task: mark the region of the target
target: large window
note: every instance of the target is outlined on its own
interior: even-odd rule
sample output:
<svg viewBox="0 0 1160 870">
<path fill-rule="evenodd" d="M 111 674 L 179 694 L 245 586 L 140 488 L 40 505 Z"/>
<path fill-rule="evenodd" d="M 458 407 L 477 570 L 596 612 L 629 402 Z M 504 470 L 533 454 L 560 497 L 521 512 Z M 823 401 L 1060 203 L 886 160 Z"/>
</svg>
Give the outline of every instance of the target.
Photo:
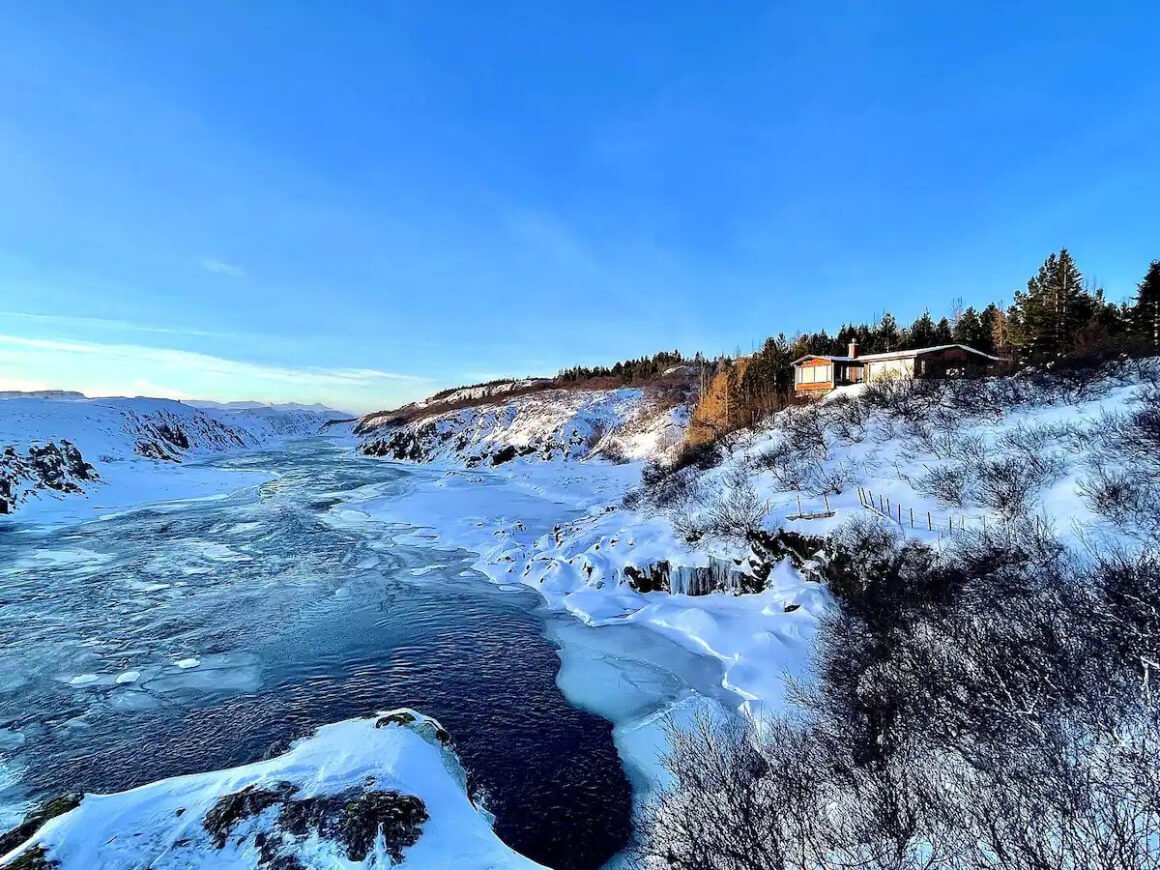
<svg viewBox="0 0 1160 870">
<path fill-rule="evenodd" d="M 797 378 L 798 384 L 804 385 L 818 383 L 827 383 L 831 382 L 831 365 L 804 365 L 798 367 Z"/>
</svg>

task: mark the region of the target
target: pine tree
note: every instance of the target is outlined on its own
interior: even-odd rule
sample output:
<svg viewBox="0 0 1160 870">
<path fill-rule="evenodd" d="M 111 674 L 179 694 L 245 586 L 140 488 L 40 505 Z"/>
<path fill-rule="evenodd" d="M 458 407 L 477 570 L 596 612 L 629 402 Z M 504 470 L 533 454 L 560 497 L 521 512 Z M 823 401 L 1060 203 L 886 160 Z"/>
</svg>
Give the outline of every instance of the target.
<svg viewBox="0 0 1160 870">
<path fill-rule="evenodd" d="M 949 320 L 945 317 L 942 317 L 935 326 L 935 337 L 934 344 L 939 346 L 953 343 L 953 331 Z"/>
<path fill-rule="evenodd" d="M 1138 286 L 1136 302 L 1132 314 L 1134 332 L 1148 343 L 1151 348 L 1160 350 L 1160 260 L 1153 260 L 1145 277 Z"/>
<path fill-rule="evenodd" d="M 928 309 L 916 319 L 907 332 L 903 341 L 904 349 L 915 349 L 933 346 L 938 343 L 936 326 Z"/>
<path fill-rule="evenodd" d="M 952 342 L 965 345 L 988 353 L 992 345 L 991 332 L 991 324 L 972 307 L 968 307 L 961 312 L 956 320 L 952 333 Z"/>
<path fill-rule="evenodd" d="M 1031 359 L 1044 359 L 1060 355 L 1073 350 L 1076 333 L 1091 316 L 1091 298 L 1084 289 L 1082 276 L 1068 251 L 1063 248 L 1058 255 L 1052 253 L 1040 268 L 1036 276 L 1029 280 L 1026 292 L 1016 292 L 1012 312 L 1012 339 Z"/>
<path fill-rule="evenodd" d="M 882 317 L 875 330 L 875 338 L 874 345 L 881 351 L 899 350 L 902 338 L 896 320 L 893 315 L 887 312 Z"/>
</svg>

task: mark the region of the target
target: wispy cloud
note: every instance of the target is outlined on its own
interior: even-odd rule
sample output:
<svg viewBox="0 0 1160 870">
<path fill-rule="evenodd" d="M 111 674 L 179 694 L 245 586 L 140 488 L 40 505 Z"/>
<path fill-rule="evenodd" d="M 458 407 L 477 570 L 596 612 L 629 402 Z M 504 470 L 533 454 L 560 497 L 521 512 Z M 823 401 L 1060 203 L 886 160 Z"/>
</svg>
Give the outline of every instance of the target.
<svg viewBox="0 0 1160 870">
<path fill-rule="evenodd" d="M 28 348 L 74 354 L 96 355 L 141 363 L 175 367 L 220 375 L 237 376 L 298 383 L 305 381 L 320 385 L 367 385 L 384 381 L 415 383 L 427 383 L 428 379 L 420 376 L 363 368 L 334 368 L 316 367 L 294 368 L 241 361 L 190 351 L 134 345 L 32 338 L 0 334 L 0 348 Z"/>
<path fill-rule="evenodd" d="M 214 258 L 203 258 L 200 263 L 201 267 L 208 272 L 235 278 L 243 277 L 246 273 L 242 267 Z"/>
<path fill-rule="evenodd" d="M 7 319 L 59 325 L 63 326 L 96 327 L 113 331 L 135 332 L 156 334 L 230 338 L 251 338 L 252 334 L 200 329 L 189 327 L 171 327 L 117 319 L 70 315 L 49 314 L 15 311 L 0 311 L 0 320 Z"/>
<path fill-rule="evenodd" d="M 8 388 L 27 388 L 27 384 L 79 390 L 89 395 L 144 394 L 178 398 L 192 397 L 223 400 L 316 401 L 362 410 L 402 403 L 430 391 L 433 381 L 423 376 L 362 367 L 293 367 L 227 358 L 198 352 L 133 344 L 116 344 L 55 338 L 30 337 L 0 334 L 0 381 L 12 384 Z"/>
</svg>

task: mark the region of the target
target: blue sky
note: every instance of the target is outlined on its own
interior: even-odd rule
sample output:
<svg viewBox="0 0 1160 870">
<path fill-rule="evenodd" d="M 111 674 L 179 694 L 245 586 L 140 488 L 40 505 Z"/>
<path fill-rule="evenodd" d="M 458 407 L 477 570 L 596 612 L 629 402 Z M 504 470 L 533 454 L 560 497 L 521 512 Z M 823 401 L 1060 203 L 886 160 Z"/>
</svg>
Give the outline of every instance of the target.
<svg viewBox="0 0 1160 870">
<path fill-rule="evenodd" d="M 210 398 L 319 401 L 356 410 L 390 406 L 452 384 L 613 360 L 666 348 L 733 352 L 778 331 L 830 328 L 891 310 L 906 321 L 928 306 L 938 315 L 959 295 L 970 303 L 1011 296 L 1050 251 L 1066 245 L 1114 299 L 1128 295 L 1160 250 L 1160 69 L 1156 59 L 1157 3 L 623 3 L 197 2 L 38 3 L 5 3 L 0 15 L 0 386 Z"/>
</svg>

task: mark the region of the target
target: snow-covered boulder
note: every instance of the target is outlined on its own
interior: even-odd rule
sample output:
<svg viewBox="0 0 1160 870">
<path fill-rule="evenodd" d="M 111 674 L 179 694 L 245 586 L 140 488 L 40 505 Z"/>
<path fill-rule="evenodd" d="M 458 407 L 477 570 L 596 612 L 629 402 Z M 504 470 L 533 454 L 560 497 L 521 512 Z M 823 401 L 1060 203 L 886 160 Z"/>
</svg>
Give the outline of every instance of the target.
<svg viewBox="0 0 1160 870">
<path fill-rule="evenodd" d="M 284 870 L 408 867 L 531 868 L 540 866 L 512 851 L 493 833 L 488 816 L 471 802 L 463 770 L 440 723 L 411 710 L 399 710 L 372 718 L 350 720 L 325 726 L 272 759 L 227 770 L 172 778 L 118 794 L 85 796 L 77 806 L 50 821 L 0 859 L 0 866 L 70 870 L 127 870 L 131 868 L 280 868 Z"/>
</svg>

